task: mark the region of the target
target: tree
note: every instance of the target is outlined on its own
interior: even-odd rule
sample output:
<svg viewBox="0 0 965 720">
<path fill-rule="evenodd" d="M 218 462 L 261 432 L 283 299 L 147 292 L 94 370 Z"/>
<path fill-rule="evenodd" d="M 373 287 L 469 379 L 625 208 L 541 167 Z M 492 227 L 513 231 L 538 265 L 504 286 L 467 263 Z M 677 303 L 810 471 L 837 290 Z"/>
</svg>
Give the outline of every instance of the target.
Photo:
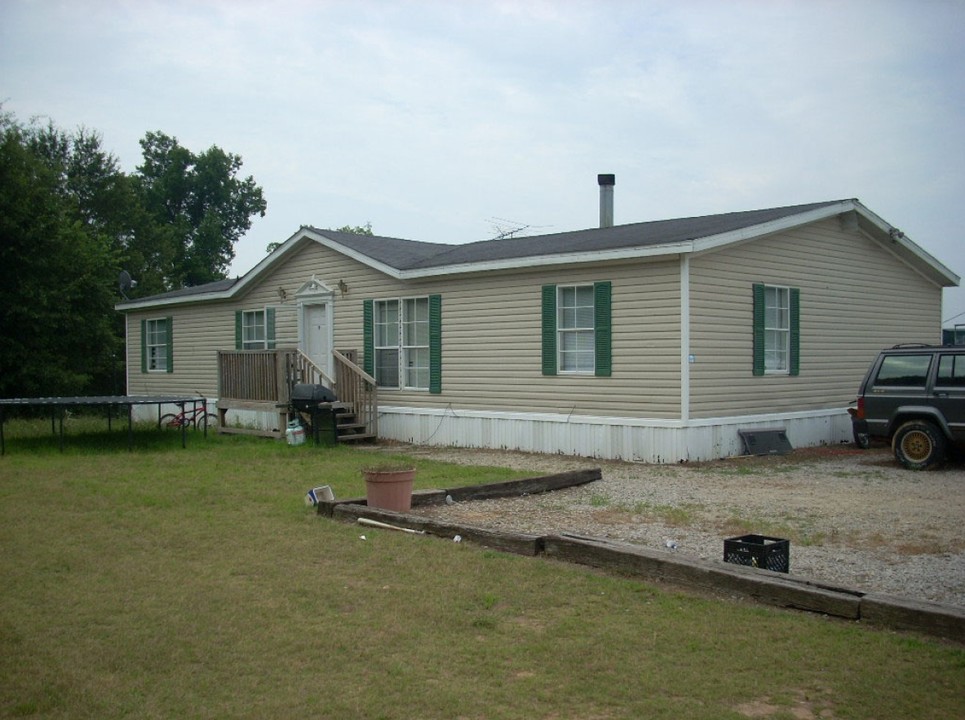
<svg viewBox="0 0 965 720">
<path fill-rule="evenodd" d="M 241 158 L 214 147 L 196 156 L 163 133 L 148 133 L 142 142 L 144 163 L 133 176 L 120 172 L 116 158 L 102 148 L 101 136 L 84 128 L 69 134 L 51 123 L 22 125 L 0 108 L 0 396 L 110 394 L 119 391 L 112 379 L 122 370 L 123 317 L 112 308 L 119 298 L 117 280 L 121 267 L 138 279 L 138 293 L 144 295 L 223 278 L 234 255 L 233 245 L 250 226 L 253 214 L 266 212 L 262 192 L 251 177 L 238 179 Z"/>
<path fill-rule="evenodd" d="M 120 346 L 117 315 L 113 310 L 118 264 L 117 230 L 123 224 L 111 209 L 112 198 L 124 192 L 124 180 L 113 157 L 101 150 L 99 136 L 82 130 L 70 136 L 52 125 L 22 127 L 10 115 L 0 114 L 0 329 L 0 396 L 23 396 L 85 393 L 91 390 L 110 391 L 111 366 Z"/>
<path fill-rule="evenodd" d="M 347 225 L 336 229 L 337 232 L 351 233 L 354 234 L 370 236 L 374 236 L 372 228 L 371 221 L 362 226 L 351 226 Z M 266 248 L 266 252 L 270 254 L 276 250 L 282 243 L 280 242 L 270 242 Z"/>
<path fill-rule="evenodd" d="M 149 242 L 134 242 L 143 265 L 138 271 L 149 287 L 158 286 L 168 289 L 201 284 L 226 277 L 227 270 L 234 255 L 234 245 L 250 228 L 253 215 L 264 216 L 267 207 L 262 191 L 251 176 L 242 179 L 237 176 L 243 159 L 214 146 L 197 155 L 180 145 L 176 139 L 159 132 L 148 132 L 141 141 L 143 160 L 133 179 L 145 216 L 139 224 L 139 232 L 147 235 Z"/>
</svg>

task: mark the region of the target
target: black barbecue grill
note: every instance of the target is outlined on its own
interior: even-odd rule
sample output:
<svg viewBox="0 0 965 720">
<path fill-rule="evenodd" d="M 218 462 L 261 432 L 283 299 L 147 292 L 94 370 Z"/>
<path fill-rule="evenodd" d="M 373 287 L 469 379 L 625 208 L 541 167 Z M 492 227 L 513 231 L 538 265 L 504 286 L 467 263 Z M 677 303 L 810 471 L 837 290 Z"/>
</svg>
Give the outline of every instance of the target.
<svg viewBox="0 0 965 720">
<path fill-rule="evenodd" d="M 308 431 L 314 439 L 316 445 L 321 444 L 334 444 L 337 439 L 337 426 L 336 415 L 337 409 L 331 404 L 337 401 L 335 393 L 326 386 L 318 384 L 301 383 L 293 385 L 290 400 L 292 411 L 300 415 L 303 423 L 308 425 Z"/>
<path fill-rule="evenodd" d="M 325 386 L 320 384 L 299 383 L 294 385 L 292 389 L 290 403 L 294 410 L 301 412 L 310 412 L 314 409 L 321 403 L 331 403 L 337 400 L 336 396 L 332 390 Z"/>
</svg>

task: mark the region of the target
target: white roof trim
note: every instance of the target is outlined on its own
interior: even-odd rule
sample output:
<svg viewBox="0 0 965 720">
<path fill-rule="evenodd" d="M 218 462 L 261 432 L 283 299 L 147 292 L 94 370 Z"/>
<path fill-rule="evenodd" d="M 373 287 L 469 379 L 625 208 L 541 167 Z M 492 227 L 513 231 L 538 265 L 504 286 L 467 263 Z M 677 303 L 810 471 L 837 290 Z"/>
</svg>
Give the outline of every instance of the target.
<svg viewBox="0 0 965 720">
<path fill-rule="evenodd" d="M 201 301 L 210 301 L 231 299 L 237 283 L 232 288 L 223 291 L 203 293 L 166 298 L 151 301 L 150 299 L 130 301 L 116 304 L 114 310 L 125 311 L 131 311 L 194 303 Z"/>
<path fill-rule="evenodd" d="M 596 262 L 659 256 L 668 256 L 700 252 L 782 231 L 828 218 L 855 208 L 855 202 L 848 200 L 832 205 L 734 231 L 688 241 L 587 252 L 514 258 L 481 263 L 469 263 L 403 271 L 395 276 L 404 279 L 410 279 L 441 275 L 534 267 L 545 265 Z"/>
<path fill-rule="evenodd" d="M 280 261 L 281 258 L 289 254 L 296 245 L 298 239 L 303 235 L 304 227 L 291 236 L 277 248 L 258 263 L 227 290 L 172 297 L 152 301 L 136 300 L 119 303 L 114 306 L 116 310 L 127 311 L 193 303 L 201 301 L 210 301 L 229 300 L 243 292 L 245 287 L 252 283 L 264 270 Z"/>
<path fill-rule="evenodd" d="M 599 262 L 657 256 L 669 256 L 693 251 L 693 243 L 688 241 L 662 245 L 624 248 L 586 252 L 531 256 L 473 263 L 439 266 L 396 272 L 395 276 L 401 279 L 413 279 L 444 275 L 512 269 L 523 269 L 548 265 L 573 264 L 592 262 Z"/>
<path fill-rule="evenodd" d="M 876 214 L 864 206 L 859 202 L 855 201 L 856 210 L 883 233 L 889 236 L 894 243 L 926 265 L 931 267 L 938 276 L 955 286 L 960 284 L 961 278 L 950 269 L 909 238 L 903 232 L 886 222 Z"/>
<path fill-rule="evenodd" d="M 853 210 L 868 221 L 885 236 L 932 271 L 940 283 L 958 286 L 961 278 L 900 232 L 856 200 L 844 200 L 820 208 L 733 231 L 686 241 L 656 245 L 638 246 L 588 252 L 565 253 L 511 258 L 481 262 L 434 266 L 409 270 L 399 270 L 328 238 L 323 231 L 303 226 L 272 253 L 263 259 L 228 290 L 196 295 L 184 295 L 150 302 L 138 301 L 118 303 L 115 309 L 127 311 L 206 301 L 228 300 L 237 297 L 265 271 L 279 262 L 305 240 L 313 241 L 395 279 L 404 280 L 481 272 L 531 268 L 554 265 L 602 262 L 706 252 L 728 245 L 746 241 L 827 219 Z"/>
<path fill-rule="evenodd" d="M 853 200 L 847 200 L 810 211 L 792 215 L 776 220 L 729 232 L 698 239 L 694 242 L 695 252 L 703 252 L 731 244 L 761 237 L 827 219 L 856 208 Z"/>
<path fill-rule="evenodd" d="M 303 228 L 301 232 L 306 236 L 311 238 L 320 244 L 339 253 L 392 277 L 397 278 L 404 277 L 404 274 L 397 269 L 375 260 L 369 256 L 365 255 L 343 245 L 333 241 L 322 233 L 308 228 Z"/>
</svg>

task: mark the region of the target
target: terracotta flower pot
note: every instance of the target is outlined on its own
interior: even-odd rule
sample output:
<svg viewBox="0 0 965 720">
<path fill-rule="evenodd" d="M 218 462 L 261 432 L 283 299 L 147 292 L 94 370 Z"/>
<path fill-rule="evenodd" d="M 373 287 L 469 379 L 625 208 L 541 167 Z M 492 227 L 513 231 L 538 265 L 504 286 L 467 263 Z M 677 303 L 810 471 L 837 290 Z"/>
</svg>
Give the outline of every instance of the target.
<svg viewBox="0 0 965 720">
<path fill-rule="evenodd" d="M 362 470 L 366 485 L 366 496 L 368 506 L 400 512 L 406 512 L 410 510 L 415 472 L 415 468 L 409 467 L 376 467 Z"/>
</svg>

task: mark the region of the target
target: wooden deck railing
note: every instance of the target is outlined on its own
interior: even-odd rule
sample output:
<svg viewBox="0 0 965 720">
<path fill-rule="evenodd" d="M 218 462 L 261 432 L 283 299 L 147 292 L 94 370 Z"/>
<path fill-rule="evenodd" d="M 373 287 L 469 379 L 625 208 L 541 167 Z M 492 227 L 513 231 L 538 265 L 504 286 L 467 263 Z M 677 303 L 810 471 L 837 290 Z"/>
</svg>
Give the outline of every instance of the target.
<svg viewBox="0 0 965 720">
<path fill-rule="evenodd" d="M 356 422 L 365 426 L 364 435 L 378 437 L 378 407 L 376 381 L 355 364 L 353 351 L 332 351 L 335 362 L 335 378 L 330 377 L 306 355 L 296 348 L 266 350 L 218 351 L 218 408 L 221 412 L 220 425 L 225 428 L 224 413 L 229 409 L 245 409 L 275 412 L 279 414 L 279 432 L 284 425 L 283 418 L 290 400 L 292 386 L 297 383 L 323 384 L 334 390 L 340 402 L 351 406 L 356 416 Z"/>
<path fill-rule="evenodd" d="M 354 362 L 354 358 L 337 350 L 333 350 L 333 356 L 335 360 L 336 392 L 340 402 L 352 404 L 356 416 L 357 422 L 365 425 L 367 434 L 378 437 L 378 401 L 377 384 L 375 378 L 365 372 Z"/>
<path fill-rule="evenodd" d="M 289 399 L 289 383 L 287 375 L 286 358 L 287 351 L 271 350 L 244 350 L 242 351 L 218 351 L 218 394 L 219 400 L 229 399 L 253 402 L 287 403 Z"/>
<path fill-rule="evenodd" d="M 219 398 L 256 402 L 289 403 L 291 386 L 297 383 L 322 384 L 332 388 L 337 383 L 299 349 L 218 351 L 219 385 Z"/>
</svg>

